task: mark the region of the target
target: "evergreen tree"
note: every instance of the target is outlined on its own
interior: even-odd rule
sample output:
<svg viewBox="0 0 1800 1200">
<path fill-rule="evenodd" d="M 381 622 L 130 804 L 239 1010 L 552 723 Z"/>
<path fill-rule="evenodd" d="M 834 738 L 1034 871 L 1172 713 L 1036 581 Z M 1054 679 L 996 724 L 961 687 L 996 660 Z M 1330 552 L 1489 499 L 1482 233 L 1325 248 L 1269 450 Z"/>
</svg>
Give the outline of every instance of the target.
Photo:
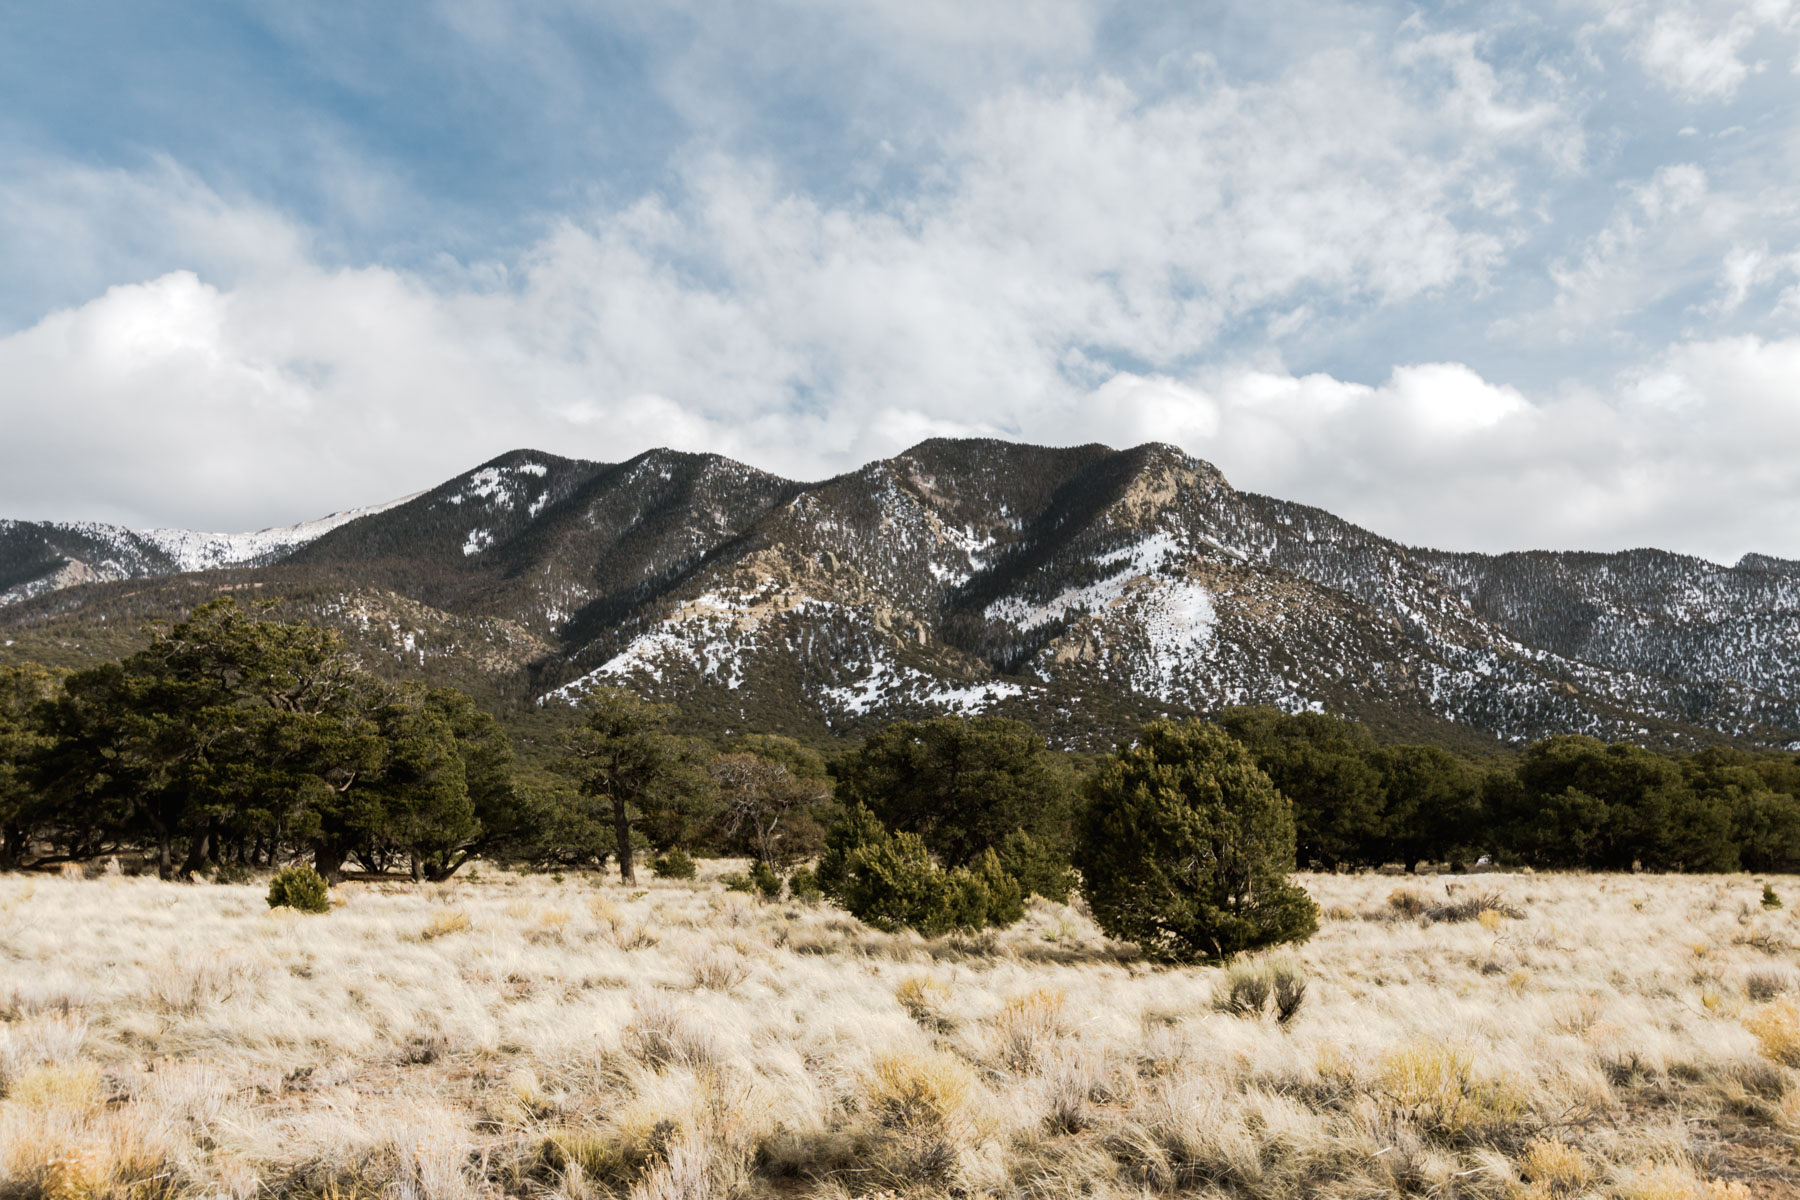
<svg viewBox="0 0 1800 1200">
<path fill-rule="evenodd" d="M 30 663 L 0 667 L 0 870 L 20 866 L 32 837 L 48 815 L 36 778 L 41 760 L 54 744 L 45 730 L 41 708 L 60 692 L 62 675 Z"/>
<path fill-rule="evenodd" d="M 710 782 L 696 761 L 692 748 L 666 731 L 674 710 L 617 689 L 593 688 L 583 694 L 579 703 L 584 723 L 566 737 L 560 769 L 575 780 L 581 794 L 598 802 L 610 822 L 613 845 L 623 882 L 635 883 L 635 836 L 640 836 L 640 826 L 659 825 L 665 831 L 685 826 L 704 811 L 713 793 Z M 657 849 L 670 849 L 672 840 Z"/>
<path fill-rule="evenodd" d="M 1338 716 L 1308 712 L 1290 714 L 1266 707 L 1226 709 L 1216 722 L 1243 745 L 1293 807 L 1298 861 L 1329 868 L 1341 865 L 1371 865 L 1380 861 L 1389 844 L 1391 830 L 1384 818 L 1384 783 L 1374 761 L 1377 747 L 1365 727 Z"/>
<path fill-rule="evenodd" d="M 1042 738 L 1021 722 L 999 717 L 943 717 L 920 722 L 896 722 L 834 763 L 838 798 L 847 805 L 864 804 L 889 829 L 917 834 L 932 853 L 948 867 L 976 862 L 986 850 L 999 848 L 1010 834 L 1021 829 L 1049 845 L 1066 845 L 1074 794 L 1074 776 L 1047 748 Z"/>
<path fill-rule="evenodd" d="M 1317 905 L 1287 878 L 1294 865 L 1294 828 L 1291 807 L 1242 745 L 1218 728 L 1198 722 L 1157 721 L 1143 727 L 1135 744 L 1120 748 L 1092 778 L 1077 829 L 1075 861 L 1090 908 L 1107 935 L 1137 943 L 1148 957 L 1170 963 L 1226 958 L 1245 949 L 1306 939 L 1317 929 Z"/>
</svg>

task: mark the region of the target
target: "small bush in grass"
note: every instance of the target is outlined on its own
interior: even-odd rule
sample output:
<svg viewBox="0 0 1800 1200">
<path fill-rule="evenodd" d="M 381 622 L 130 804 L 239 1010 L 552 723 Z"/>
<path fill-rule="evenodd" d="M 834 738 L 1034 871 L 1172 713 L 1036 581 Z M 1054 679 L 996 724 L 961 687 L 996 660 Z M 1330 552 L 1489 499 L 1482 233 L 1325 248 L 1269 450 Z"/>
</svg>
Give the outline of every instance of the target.
<svg viewBox="0 0 1800 1200">
<path fill-rule="evenodd" d="M 1764 1056 L 1784 1066 L 1800 1067 L 1800 1008 L 1792 999 L 1783 999 L 1761 1006 L 1743 1020 L 1744 1027 L 1755 1037 Z"/>
<path fill-rule="evenodd" d="M 683 850 L 677 848 L 655 858 L 651 861 L 651 869 L 654 875 L 659 878 L 677 880 L 693 880 L 697 874 L 697 867 L 693 858 Z"/>
<path fill-rule="evenodd" d="M 897 1052 L 876 1059 L 864 1089 L 870 1108 L 883 1125 L 905 1129 L 941 1131 L 964 1122 L 975 1077 L 963 1063 L 949 1055 L 936 1052 L 917 1053 Z"/>
<path fill-rule="evenodd" d="M 756 891 L 765 901 L 772 902 L 780 898 L 784 884 L 780 876 L 765 862 L 759 860 L 753 865 L 749 878 Z"/>
<path fill-rule="evenodd" d="M 420 935 L 427 941 L 468 931 L 473 927 L 468 914 L 460 910 L 450 909 L 434 915 Z"/>
<path fill-rule="evenodd" d="M 1297 1016 L 1304 1002 L 1307 990 L 1307 979 L 1298 964 L 1284 958 L 1233 962 L 1215 988 L 1212 1006 L 1218 1011 L 1239 1017 L 1260 1018 L 1272 1012 L 1278 1023 L 1286 1024 Z"/>
<path fill-rule="evenodd" d="M 1421 915 L 1423 923 L 1481 921 L 1489 914 L 1493 915 L 1484 924 L 1491 927 L 1495 918 L 1523 919 L 1524 911 L 1509 903 L 1497 892 L 1481 892 L 1456 900 L 1450 900 L 1428 907 Z"/>
<path fill-rule="evenodd" d="M 1523 1100 L 1504 1081 L 1482 1078 L 1476 1071 L 1471 1057 L 1458 1047 L 1423 1039 L 1390 1051 L 1381 1064 L 1377 1080 L 1377 1094 L 1403 1118 L 1434 1138 L 1453 1143 L 1466 1143 L 1508 1131 L 1528 1113 Z"/>
<path fill-rule="evenodd" d="M 1592 1180 L 1593 1172 L 1578 1150 L 1557 1139 L 1539 1138 L 1530 1143 L 1519 1160 L 1518 1167 L 1525 1180 L 1533 1186 L 1534 1192 L 1555 1195 L 1571 1194 L 1586 1186 Z"/>
<path fill-rule="evenodd" d="M 751 893 L 756 889 L 751 876 L 746 873 L 733 871 L 720 876 L 720 881 L 728 892 Z"/>
<path fill-rule="evenodd" d="M 328 882 L 310 865 L 298 864 L 281 869 L 276 873 L 271 882 L 266 902 L 271 908 L 290 907 L 308 913 L 324 913 L 330 911 L 331 903 Z"/>
<path fill-rule="evenodd" d="M 1231 963 L 1215 989 L 1212 1002 L 1214 1010 L 1230 1015 L 1244 1017 L 1258 1017 L 1262 1015 L 1271 991 L 1270 980 L 1257 964 L 1245 961 Z"/>
<path fill-rule="evenodd" d="M 1783 907 L 1783 902 L 1769 883 L 1763 884 L 1761 904 L 1764 909 L 1779 909 Z"/>
<path fill-rule="evenodd" d="M 787 882 L 787 888 L 790 898 L 800 903 L 813 904 L 822 899 L 823 893 L 815 874 L 810 868 L 802 866 L 794 870 L 790 875 Z"/>
<path fill-rule="evenodd" d="M 1403 918 L 1416 918 L 1426 911 L 1430 904 L 1428 898 L 1416 888 L 1402 887 L 1391 892 L 1386 899 L 1386 904 L 1389 911 Z"/>
<path fill-rule="evenodd" d="M 1792 976 L 1782 972 L 1765 971 L 1752 973 L 1745 978 L 1745 992 L 1752 1001 L 1762 1002 L 1773 1000 L 1787 991 L 1794 985 Z"/>
<path fill-rule="evenodd" d="M 868 840 L 848 850 L 836 869 L 839 882 L 835 896 L 852 915 L 872 926 L 892 933 L 908 927 L 930 937 L 956 930 L 972 931 L 1013 924 L 1023 917 L 1024 901 L 1018 882 L 1006 873 L 994 851 L 988 850 L 973 866 L 944 871 L 933 862 L 923 840 L 913 833 L 890 834 L 878 826 L 864 832 Z"/>
<path fill-rule="evenodd" d="M 1067 995 L 1061 988 L 1041 987 L 1010 997 L 990 1019 L 1001 1058 L 1014 1070 L 1026 1071 L 1037 1068 L 1043 1050 L 1068 1033 L 1062 1017 Z"/>
</svg>

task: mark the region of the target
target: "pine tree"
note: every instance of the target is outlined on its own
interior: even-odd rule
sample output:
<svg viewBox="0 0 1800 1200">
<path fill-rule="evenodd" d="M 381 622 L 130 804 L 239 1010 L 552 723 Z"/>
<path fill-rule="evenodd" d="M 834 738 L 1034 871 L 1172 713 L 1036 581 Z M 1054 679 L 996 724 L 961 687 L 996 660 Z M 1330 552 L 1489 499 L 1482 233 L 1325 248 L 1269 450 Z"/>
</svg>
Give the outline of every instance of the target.
<svg viewBox="0 0 1800 1200">
<path fill-rule="evenodd" d="M 1107 935 L 1137 943 L 1150 959 L 1177 963 L 1224 959 L 1238 952 L 1271 944 L 1304 940 L 1317 930 L 1317 905 L 1287 878 L 1294 865 L 1294 825 L 1290 806 L 1239 743 L 1217 728 L 1198 722 L 1159 721 L 1143 727 L 1135 744 L 1119 749 L 1093 777 L 1078 825 L 1075 861 L 1089 906 Z"/>
</svg>

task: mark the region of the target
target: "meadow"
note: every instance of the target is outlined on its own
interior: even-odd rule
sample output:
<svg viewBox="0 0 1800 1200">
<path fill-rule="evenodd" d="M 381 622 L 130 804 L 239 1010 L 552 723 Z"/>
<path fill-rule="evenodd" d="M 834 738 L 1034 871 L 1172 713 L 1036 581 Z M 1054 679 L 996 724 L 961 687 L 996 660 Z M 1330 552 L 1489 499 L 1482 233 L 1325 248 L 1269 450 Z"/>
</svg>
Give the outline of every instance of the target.
<svg viewBox="0 0 1800 1200">
<path fill-rule="evenodd" d="M 1793 907 L 1764 907 L 1762 876 L 1546 875 L 1412 878 L 1298 875 L 1327 915 L 1307 945 L 1224 968 L 1157 968 L 1102 936 L 1080 908 L 1037 901 L 1011 930 L 933 940 L 874 932 L 831 907 L 764 902 L 717 882 L 735 863 L 707 862 L 696 882 L 649 881 L 632 890 L 596 876 L 524 876 L 484 869 L 444 884 L 346 883 L 326 915 L 267 908 L 261 886 L 163 883 L 149 878 L 0 876 L 0 1197 L 289 1197 L 460 1200 L 491 1196 L 643 1197 L 1088 1196 L 1780 1197 L 1800 1195 L 1800 922 Z M 1772 877 L 1776 894 L 1800 902 L 1800 878 Z"/>
</svg>

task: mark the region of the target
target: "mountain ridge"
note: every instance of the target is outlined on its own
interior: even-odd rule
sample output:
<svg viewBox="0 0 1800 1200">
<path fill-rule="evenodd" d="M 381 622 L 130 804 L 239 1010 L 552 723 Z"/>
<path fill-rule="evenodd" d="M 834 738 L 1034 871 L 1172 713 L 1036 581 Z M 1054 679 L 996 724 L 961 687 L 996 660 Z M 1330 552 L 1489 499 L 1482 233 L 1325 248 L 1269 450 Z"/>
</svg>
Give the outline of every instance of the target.
<svg viewBox="0 0 1800 1200">
<path fill-rule="evenodd" d="M 246 587 L 298 596 L 396 671 L 469 672 L 477 659 L 512 700 L 564 697 L 583 682 L 612 681 L 682 702 L 702 726 L 740 729 L 761 721 L 816 735 L 853 732 L 875 721 L 950 710 L 1019 714 L 1068 744 L 1101 744 L 1154 712 L 1199 713 L 1246 701 L 1331 709 L 1404 728 L 1426 722 L 1509 742 L 1561 731 L 1673 743 L 1722 739 L 1800 746 L 1800 562 L 1749 554 L 1732 567 L 1666 551 L 1473 553 L 1404 546 L 1313 506 L 1236 490 L 1215 466 L 1169 445 L 1044 447 L 984 439 L 933 439 L 816 483 L 784 479 L 722 456 L 657 449 L 611 464 L 514 449 L 414 496 L 273 532 L 292 539 L 229 542 L 198 572 L 187 571 L 205 540 L 111 535 L 108 527 L 0 522 L 0 626 L 21 647 L 51 625 L 78 631 L 171 607 L 197 588 Z M 391 637 L 352 613 L 351 593 L 379 600 Z"/>
</svg>

